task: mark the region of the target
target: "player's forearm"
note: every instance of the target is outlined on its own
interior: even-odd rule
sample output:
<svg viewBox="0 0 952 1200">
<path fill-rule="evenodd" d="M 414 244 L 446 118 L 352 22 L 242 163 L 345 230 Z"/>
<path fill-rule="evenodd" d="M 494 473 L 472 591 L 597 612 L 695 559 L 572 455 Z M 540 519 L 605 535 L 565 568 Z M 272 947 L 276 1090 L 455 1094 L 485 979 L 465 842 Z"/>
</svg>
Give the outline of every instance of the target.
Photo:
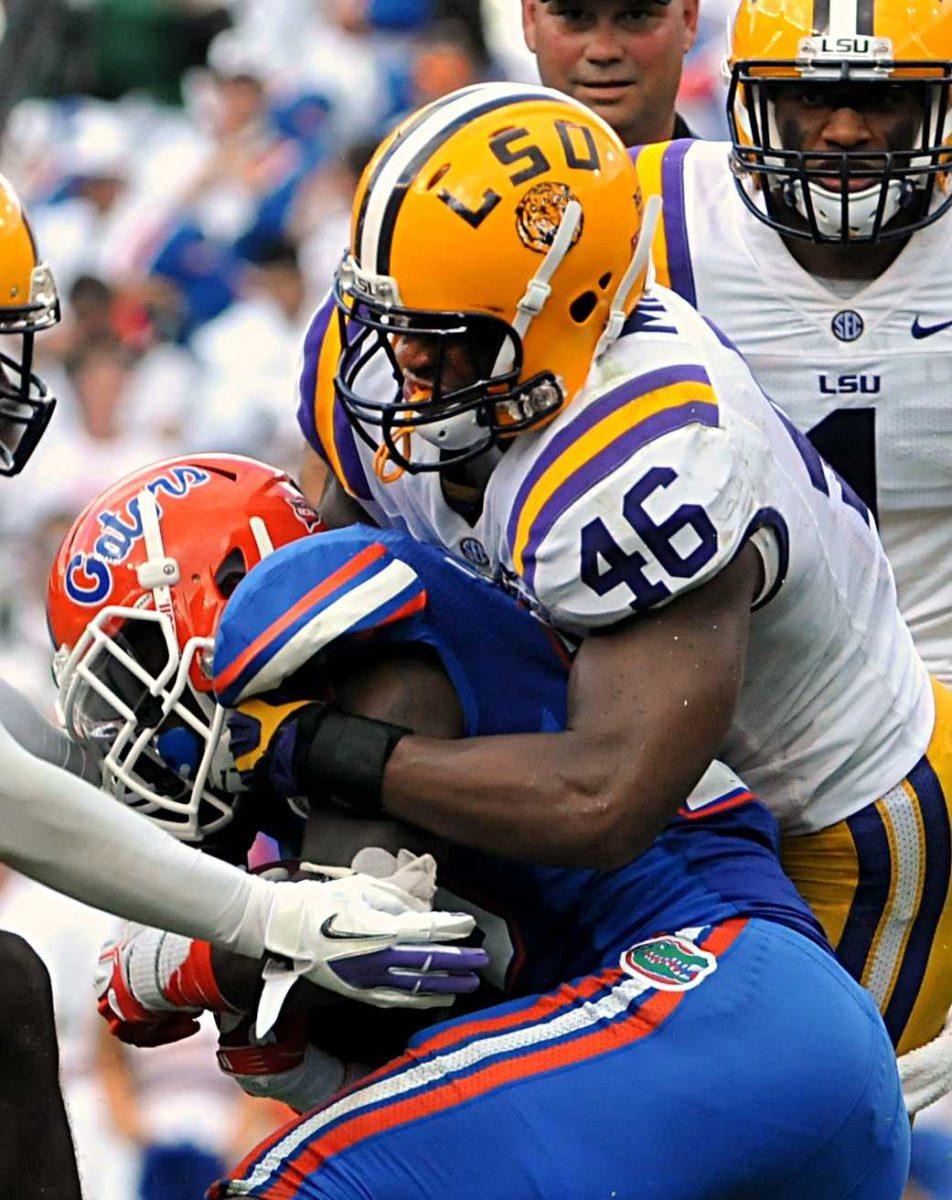
<svg viewBox="0 0 952 1200">
<path fill-rule="evenodd" d="M 492 853 L 555 865 L 597 868 L 612 868 L 640 854 L 657 836 L 693 783 L 660 779 L 645 756 L 643 778 L 656 781 L 634 796 L 625 781 L 633 777 L 630 760 L 622 771 L 618 745 L 613 746 L 602 736 L 568 732 L 487 737 L 448 741 L 411 736 L 403 738 L 394 749 L 384 774 L 383 801 L 386 812 L 446 838 Z"/>
<path fill-rule="evenodd" d="M 89 784 L 27 753 L 5 729 L 0 727 L 0 858 L 16 869 L 87 904 L 145 924 L 222 944 L 254 957 L 263 952 L 270 885 L 182 845 Z"/>
<path fill-rule="evenodd" d="M 62 731 L 50 724 L 25 695 L 0 678 L 0 722 L 22 747 L 35 756 L 93 782 L 98 781 L 98 768 L 89 754 Z"/>
</svg>

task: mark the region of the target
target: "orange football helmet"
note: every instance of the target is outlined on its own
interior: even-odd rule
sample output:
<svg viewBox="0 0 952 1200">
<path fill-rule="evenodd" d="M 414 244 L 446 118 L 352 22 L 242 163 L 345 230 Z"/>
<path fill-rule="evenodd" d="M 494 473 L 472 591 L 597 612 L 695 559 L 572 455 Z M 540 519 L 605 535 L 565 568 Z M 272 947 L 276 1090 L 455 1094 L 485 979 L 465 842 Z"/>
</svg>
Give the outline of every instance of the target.
<svg viewBox="0 0 952 1200">
<path fill-rule="evenodd" d="M 321 529 L 318 517 L 296 486 L 280 471 L 250 459 L 226 454 L 204 454 L 166 460 L 131 474 L 103 492 L 77 518 L 58 552 L 48 588 L 48 622 L 55 649 L 54 666 L 63 721 L 71 736 L 98 755 L 105 789 L 183 840 L 199 841 L 223 829 L 232 819 L 238 782 L 222 735 L 224 714 L 211 695 L 211 656 L 219 615 L 235 586 L 268 552 Z"/>
<path fill-rule="evenodd" d="M 335 277 L 340 355 L 335 384 L 341 403 L 361 437 L 383 458 L 408 471 L 438 470 L 480 455 L 500 438 L 538 427 L 552 417 L 581 390 L 593 361 L 613 343 L 644 289 L 650 240 L 635 170 L 618 135 L 586 106 L 547 88 L 496 83 L 474 86 L 444 97 L 409 118 L 381 144 L 366 169 L 354 199 L 351 245 Z M 393 338 L 407 331 L 438 344 L 441 363 L 430 391 L 410 393 L 394 353 Z M 446 349 L 460 340 L 466 343 L 476 376 L 464 386 L 443 386 Z M 441 452 L 414 456 L 411 440 L 417 436 Z"/>
<path fill-rule="evenodd" d="M 58 296 L 52 274 L 47 266 L 40 262 L 30 226 L 16 193 L 8 181 L 0 174 L 0 333 L 9 347 L 11 338 L 20 337 L 20 352 L 0 352 L 0 475 L 14 475 L 23 469 L 47 426 L 56 402 L 43 380 L 32 371 L 34 334 L 56 324 L 60 315 Z"/>
<path fill-rule="evenodd" d="M 732 163 L 742 198 L 756 216 L 784 234 L 820 242 L 875 242 L 903 236 L 936 220 L 952 203 L 947 174 L 952 136 L 949 103 L 952 80 L 952 9 L 941 0 L 750 0 L 741 0 L 733 24 L 729 57 L 724 67 L 730 74 L 728 113 L 733 144 Z M 826 103 L 835 104 L 836 90 L 858 85 L 876 89 L 885 99 L 899 87 L 916 89 L 922 104 L 918 126 L 907 145 L 877 152 L 862 146 L 852 150 L 807 152 L 785 145 L 774 114 L 777 88 L 791 86 L 829 97 Z"/>
</svg>

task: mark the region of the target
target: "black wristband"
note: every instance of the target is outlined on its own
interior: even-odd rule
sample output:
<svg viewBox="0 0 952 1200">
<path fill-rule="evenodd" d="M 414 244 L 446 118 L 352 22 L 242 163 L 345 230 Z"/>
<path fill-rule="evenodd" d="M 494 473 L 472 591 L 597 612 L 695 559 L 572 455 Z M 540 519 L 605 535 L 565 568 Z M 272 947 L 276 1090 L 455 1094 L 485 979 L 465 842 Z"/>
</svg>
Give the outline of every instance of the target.
<svg viewBox="0 0 952 1200">
<path fill-rule="evenodd" d="M 350 808 L 365 815 L 381 812 L 383 775 L 386 764 L 399 740 L 412 731 L 408 728 L 361 716 L 344 713 L 333 707 L 315 705 L 312 719 L 299 722 L 299 743 L 295 751 L 295 776 L 307 785 L 304 792 L 309 798 L 323 799 L 331 795 Z"/>
</svg>

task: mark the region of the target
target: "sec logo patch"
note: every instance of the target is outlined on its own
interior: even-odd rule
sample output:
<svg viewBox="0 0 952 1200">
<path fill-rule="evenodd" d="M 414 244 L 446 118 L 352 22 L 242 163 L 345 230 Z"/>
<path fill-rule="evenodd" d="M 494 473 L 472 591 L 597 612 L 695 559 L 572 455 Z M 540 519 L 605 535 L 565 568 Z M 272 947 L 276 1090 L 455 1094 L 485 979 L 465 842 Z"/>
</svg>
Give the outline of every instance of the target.
<svg viewBox="0 0 952 1200">
<path fill-rule="evenodd" d="M 855 341 L 863 334 L 865 327 L 863 319 L 859 313 L 853 310 L 842 310 L 833 317 L 831 324 L 833 334 L 839 341 L 850 342 Z"/>
<path fill-rule="evenodd" d="M 460 543 L 460 552 L 467 560 L 476 566 L 484 569 L 490 565 L 489 555 L 482 544 L 477 538 L 464 538 Z"/>
<path fill-rule="evenodd" d="M 634 978 L 644 980 L 649 986 L 668 991 L 684 991 L 694 988 L 717 969 L 717 961 L 714 955 L 684 937 L 672 935 L 653 939 L 639 944 L 625 951 L 620 958 L 620 966 L 623 971 Z"/>
</svg>

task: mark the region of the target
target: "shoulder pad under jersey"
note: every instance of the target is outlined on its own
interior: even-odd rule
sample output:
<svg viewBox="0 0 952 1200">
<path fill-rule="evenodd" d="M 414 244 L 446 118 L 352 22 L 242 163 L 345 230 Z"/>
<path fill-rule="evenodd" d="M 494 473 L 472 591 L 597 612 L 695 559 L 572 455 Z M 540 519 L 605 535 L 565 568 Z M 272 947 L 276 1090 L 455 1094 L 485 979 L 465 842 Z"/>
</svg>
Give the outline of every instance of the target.
<svg viewBox="0 0 952 1200">
<path fill-rule="evenodd" d="M 699 363 L 666 366 L 627 379 L 587 399 L 577 410 L 570 407 L 534 456 L 516 496 L 507 529 L 513 565 L 559 627 L 579 632 L 611 624 L 663 603 L 703 583 L 727 566 L 756 527 L 758 509 L 750 480 L 707 373 Z"/>
<path fill-rule="evenodd" d="M 386 626 L 420 612 L 426 605 L 426 589 L 411 566 L 395 557 L 373 528 L 353 525 L 345 529 L 319 533 L 284 546 L 259 563 L 238 586 L 224 609 L 215 642 L 212 682 L 217 700 L 231 708 L 245 698 L 273 690 L 338 637 Z"/>
</svg>

